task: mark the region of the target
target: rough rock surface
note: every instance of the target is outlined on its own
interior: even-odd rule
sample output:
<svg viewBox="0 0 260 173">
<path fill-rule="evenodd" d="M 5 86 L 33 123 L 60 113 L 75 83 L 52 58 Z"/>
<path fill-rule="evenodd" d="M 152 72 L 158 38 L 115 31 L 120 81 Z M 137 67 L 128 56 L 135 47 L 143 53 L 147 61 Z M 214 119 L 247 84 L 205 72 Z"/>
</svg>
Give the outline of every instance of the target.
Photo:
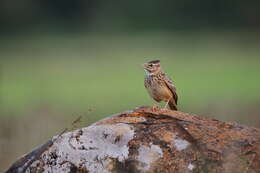
<svg viewBox="0 0 260 173">
<path fill-rule="evenodd" d="M 244 126 L 234 123 L 226 123 L 216 120 L 203 118 L 195 115 L 164 109 L 153 110 L 150 108 L 138 108 L 134 110 L 118 114 L 102 120 L 88 127 L 80 129 L 57 136 L 28 154 L 22 157 L 11 166 L 7 172 L 46 173 L 59 173 L 63 172 L 74 173 L 189 173 L 193 172 L 208 173 L 260 173 L 260 130 L 255 128 Z"/>
</svg>

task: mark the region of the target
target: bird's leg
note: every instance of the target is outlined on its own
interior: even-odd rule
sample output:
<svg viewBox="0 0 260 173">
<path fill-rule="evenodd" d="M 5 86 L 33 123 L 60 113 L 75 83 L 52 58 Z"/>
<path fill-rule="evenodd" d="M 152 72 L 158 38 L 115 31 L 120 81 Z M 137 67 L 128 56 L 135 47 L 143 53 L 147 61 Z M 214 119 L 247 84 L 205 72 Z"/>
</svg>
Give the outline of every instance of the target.
<svg viewBox="0 0 260 173">
<path fill-rule="evenodd" d="M 169 97 L 168 102 L 167 100 L 165 107 L 164 105 L 164 109 L 166 109 L 168 105 L 170 100 L 172 99 L 170 98 Z"/>
</svg>

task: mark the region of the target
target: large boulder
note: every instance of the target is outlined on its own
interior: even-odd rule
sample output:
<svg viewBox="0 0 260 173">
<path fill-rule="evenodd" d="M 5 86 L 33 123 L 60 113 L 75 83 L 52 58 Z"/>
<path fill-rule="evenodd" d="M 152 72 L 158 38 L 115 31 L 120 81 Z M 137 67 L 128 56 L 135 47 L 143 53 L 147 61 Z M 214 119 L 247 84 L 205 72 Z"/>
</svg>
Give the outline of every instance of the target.
<svg viewBox="0 0 260 173">
<path fill-rule="evenodd" d="M 30 153 L 24 156 L 14 163 L 6 172 L 9 173 L 13 172 L 18 173 L 26 172 L 29 173 L 59 173 L 63 172 L 74 173 L 188 173 L 192 172 L 211 173 L 260 173 L 260 130 L 255 128 L 240 125 L 236 123 L 227 123 L 212 119 L 203 118 L 198 116 L 177 111 L 173 111 L 165 109 L 155 109 L 142 107 L 131 111 L 125 112 L 109 117 L 84 128 L 62 134 L 54 137 L 50 140 Z"/>
</svg>

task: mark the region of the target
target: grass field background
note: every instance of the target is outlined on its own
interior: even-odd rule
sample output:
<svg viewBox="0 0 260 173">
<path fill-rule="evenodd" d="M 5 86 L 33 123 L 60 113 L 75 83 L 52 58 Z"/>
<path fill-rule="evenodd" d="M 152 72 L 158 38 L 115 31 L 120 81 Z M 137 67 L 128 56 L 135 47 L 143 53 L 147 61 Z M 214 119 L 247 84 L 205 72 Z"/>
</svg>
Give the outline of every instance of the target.
<svg viewBox="0 0 260 173">
<path fill-rule="evenodd" d="M 85 126 L 102 118 L 115 113 L 146 105 L 153 105 L 153 101 L 148 95 L 143 85 L 144 74 L 141 64 L 149 60 L 160 59 L 164 70 L 175 82 L 179 97 L 179 107 L 181 111 L 198 114 L 207 117 L 211 117 L 225 121 L 233 121 L 251 126 L 260 127 L 259 105 L 260 101 L 260 42 L 257 38 L 257 34 L 241 32 L 191 33 L 165 33 L 151 32 L 153 33 L 109 34 L 82 33 L 78 34 L 55 34 L 45 33 L 26 36 L 2 37 L 0 49 L 0 98 L 0 172 L 19 156 L 29 151 L 35 146 L 46 141 L 50 137 L 57 134 L 70 124 L 74 119 L 81 115 L 82 121 L 79 127 Z"/>
</svg>

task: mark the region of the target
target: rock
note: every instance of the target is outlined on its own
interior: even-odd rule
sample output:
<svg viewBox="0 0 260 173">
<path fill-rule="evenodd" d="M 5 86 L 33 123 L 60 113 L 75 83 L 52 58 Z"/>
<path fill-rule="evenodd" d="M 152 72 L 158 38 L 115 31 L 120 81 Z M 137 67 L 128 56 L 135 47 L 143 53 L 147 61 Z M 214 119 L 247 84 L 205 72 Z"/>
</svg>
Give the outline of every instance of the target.
<svg viewBox="0 0 260 173">
<path fill-rule="evenodd" d="M 131 111 L 125 112 L 106 118 L 87 127 L 63 134 L 55 137 L 43 145 L 16 161 L 5 173 L 13 172 L 18 173 L 26 172 L 27 173 L 59 173 L 63 172 L 74 173 L 189 173 L 193 172 L 210 173 L 260 173 L 260 130 L 255 128 L 244 126 L 234 123 L 225 123 L 217 120 L 204 118 L 177 111 L 173 111 L 165 109 L 160 109 L 154 110 L 150 108 L 143 107 Z"/>
</svg>

